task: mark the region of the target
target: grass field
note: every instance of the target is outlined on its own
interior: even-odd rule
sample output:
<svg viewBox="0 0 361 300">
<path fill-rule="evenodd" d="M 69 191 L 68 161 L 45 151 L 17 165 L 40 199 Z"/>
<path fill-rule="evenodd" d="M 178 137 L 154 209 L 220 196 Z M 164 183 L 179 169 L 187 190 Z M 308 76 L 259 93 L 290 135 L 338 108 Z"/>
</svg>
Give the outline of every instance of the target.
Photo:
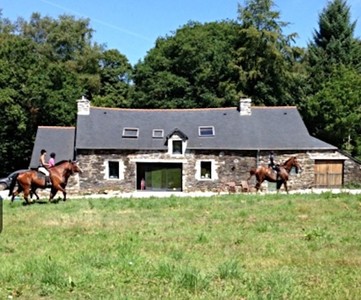
<svg viewBox="0 0 361 300">
<path fill-rule="evenodd" d="M 361 195 L 336 194 L 326 193 L 319 195 L 232 195 L 203 198 L 95 199 L 70 200 L 64 203 L 23 206 L 20 201 L 3 203 L 4 223 L 3 231 L 0 235 L 0 299 L 236 299 L 360 299 L 361 283 Z"/>
</svg>

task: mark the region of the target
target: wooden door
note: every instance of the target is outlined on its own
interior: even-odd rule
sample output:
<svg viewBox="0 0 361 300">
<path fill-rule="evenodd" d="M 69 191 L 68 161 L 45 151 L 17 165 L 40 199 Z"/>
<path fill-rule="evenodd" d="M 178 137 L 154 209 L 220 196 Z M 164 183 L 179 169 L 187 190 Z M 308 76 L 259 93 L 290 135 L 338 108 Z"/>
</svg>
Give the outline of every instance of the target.
<svg viewBox="0 0 361 300">
<path fill-rule="evenodd" d="M 337 160 L 316 160 L 314 168 L 315 178 L 315 187 L 341 187 L 343 183 L 343 161 Z"/>
</svg>

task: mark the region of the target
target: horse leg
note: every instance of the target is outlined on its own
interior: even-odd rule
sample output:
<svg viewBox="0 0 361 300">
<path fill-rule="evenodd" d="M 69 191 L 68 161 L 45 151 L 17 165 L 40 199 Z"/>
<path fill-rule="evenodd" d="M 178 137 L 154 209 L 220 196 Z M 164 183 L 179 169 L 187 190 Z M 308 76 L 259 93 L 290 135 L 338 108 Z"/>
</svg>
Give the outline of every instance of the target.
<svg viewBox="0 0 361 300">
<path fill-rule="evenodd" d="M 36 188 L 32 188 L 31 193 L 31 198 L 34 194 L 36 196 L 36 200 L 39 200 L 40 199 L 37 193 L 36 192 Z"/>
<path fill-rule="evenodd" d="M 30 187 L 25 187 L 24 190 L 24 198 L 27 203 L 27 204 L 31 204 L 33 203 L 32 199 L 30 202 L 29 199 L 30 191 Z"/>
<path fill-rule="evenodd" d="M 49 202 L 52 202 L 52 200 L 55 196 L 57 193 L 57 189 L 53 187 L 52 186 L 49 198 Z"/>
<path fill-rule="evenodd" d="M 281 185 L 282 187 L 283 181 L 281 180 L 277 180 L 276 183 L 276 189 L 278 194 L 280 191 Z"/>
<path fill-rule="evenodd" d="M 257 182 L 255 186 L 256 192 L 258 192 L 260 190 L 262 182 L 264 181 L 264 177 L 259 174 L 255 174 L 255 175 Z"/>
<path fill-rule="evenodd" d="M 36 196 L 36 200 L 39 200 L 39 196 L 37 194 L 35 190 L 36 190 L 36 189 L 32 187 L 30 191 L 30 198 L 32 199 L 34 195 Z"/>
<path fill-rule="evenodd" d="M 11 202 L 13 202 L 15 198 L 15 197 L 19 195 L 21 191 L 20 189 L 20 185 L 11 195 Z"/>
<path fill-rule="evenodd" d="M 258 192 L 260 190 L 261 182 L 257 181 L 256 185 L 255 186 L 256 192 Z"/>
<path fill-rule="evenodd" d="M 284 181 L 284 186 L 287 193 L 288 194 L 289 193 L 288 190 L 287 181 Z"/>
<path fill-rule="evenodd" d="M 66 197 L 67 193 L 65 189 L 61 183 L 58 184 L 53 187 L 56 189 L 54 196 L 55 196 L 56 192 L 59 191 L 63 193 L 63 201 L 66 201 Z"/>
</svg>

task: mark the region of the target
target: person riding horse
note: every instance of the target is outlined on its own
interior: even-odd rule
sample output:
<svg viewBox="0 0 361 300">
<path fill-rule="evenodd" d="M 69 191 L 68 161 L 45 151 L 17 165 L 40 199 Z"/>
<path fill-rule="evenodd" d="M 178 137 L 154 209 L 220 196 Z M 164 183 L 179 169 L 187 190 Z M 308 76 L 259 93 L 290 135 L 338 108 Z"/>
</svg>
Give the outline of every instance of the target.
<svg viewBox="0 0 361 300">
<path fill-rule="evenodd" d="M 270 151 L 269 158 L 269 162 L 268 167 L 277 172 L 277 174 L 278 174 L 280 170 L 279 165 L 275 163 L 274 158 L 274 152 L 272 151 Z"/>
<path fill-rule="evenodd" d="M 50 185 L 51 184 L 50 177 L 50 173 L 48 170 L 48 168 L 51 166 L 47 163 L 46 162 L 46 157 L 47 151 L 44 149 L 42 149 L 40 153 L 39 162 L 39 164 L 38 171 L 45 175 L 45 179 L 46 185 Z"/>
<path fill-rule="evenodd" d="M 248 177 L 247 182 L 251 179 L 252 176 L 255 176 L 257 181 L 255 187 L 257 191 L 260 189 L 262 183 L 266 180 L 269 182 L 277 182 L 276 188 L 278 192 L 283 184 L 287 193 L 288 193 L 287 181 L 289 180 L 289 176 L 293 167 L 296 173 L 302 170 L 302 169 L 298 161 L 296 156 L 292 156 L 283 163 L 279 165 L 273 162 L 278 169 L 279 170 L 277 174 L 274 173 L 271 168 L 271 163 L 267 166 L 260 165 L 256 167 L 252 167 L 249 172 L 250 172 L 250 176 Z"/>
<path fill-rule="evenodd" d="M 39 171 L 31 169 L 21 173 L 16 174 L 13 178 L 10 185 L 9 190 L 9 196 L 11 196 L 11 200 L 12 202 L 17 195 L 22 192 L 24 193 L 24 199 L 28 205 L 29 204 L 34 202 L 29 198 L 30 192 L 39 188 L 44 189 L 50 187 L 46 185 L 44 176 L 39 176 Z M 63 200 L 66 201 L 67 192 L 66 191 L 66 186 L 68 182 L 69 177 L 74 174 L 83 172 L 76 161 L 72 161 L 62 160 L 53 166 L 50 173 L 52 182 L 51 189 L 49 197 L 49 203 L 53 200 L 58 191 L 63 192 Z"/>
</svg>

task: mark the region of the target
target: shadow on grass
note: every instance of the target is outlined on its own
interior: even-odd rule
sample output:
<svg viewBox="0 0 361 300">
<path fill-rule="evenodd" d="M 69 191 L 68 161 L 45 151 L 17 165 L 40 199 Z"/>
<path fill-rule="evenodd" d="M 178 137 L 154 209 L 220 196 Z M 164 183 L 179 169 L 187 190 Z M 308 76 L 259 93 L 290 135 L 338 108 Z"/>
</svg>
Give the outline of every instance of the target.
<svg viewBox="0 0 361 300">
<path fill-rule="evenodd" d="M 27 206 L 37 204 L 43 205 L 46 204 L 57 204 L 63 200 L 60 198 L 56 198 L 58 199 L 52 199 L 50 202 L 48 199 L 44 200 L 40 199 L 39 200 L 35 200 L 31 202 L 27 203 L 29 202 L 23 201 L 22 204 L 23 206 Z"/>
</svg>

